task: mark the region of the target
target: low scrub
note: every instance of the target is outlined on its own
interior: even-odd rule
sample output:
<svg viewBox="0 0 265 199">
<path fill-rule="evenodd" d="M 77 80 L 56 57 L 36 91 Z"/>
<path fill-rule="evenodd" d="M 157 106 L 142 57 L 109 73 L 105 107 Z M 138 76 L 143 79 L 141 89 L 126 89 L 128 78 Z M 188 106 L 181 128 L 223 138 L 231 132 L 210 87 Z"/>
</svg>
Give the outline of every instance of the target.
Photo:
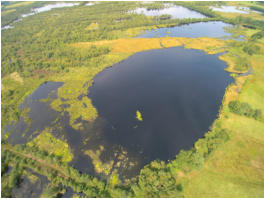
<svg viewBox="0 0 265 199">
<path fill-rule="evenodd" d="M 231 101 L 228 106 L 229 106 L 230 111 L 234 113 L 239 115 L 243 115 L 247 117 L 253 118 L 257 120 L 262 120 L 262 111 L 259 109 L 253 109 L 248 103 L 244 102 L 242 102 L 235 100 L 236 101 Z"/>
</svg>

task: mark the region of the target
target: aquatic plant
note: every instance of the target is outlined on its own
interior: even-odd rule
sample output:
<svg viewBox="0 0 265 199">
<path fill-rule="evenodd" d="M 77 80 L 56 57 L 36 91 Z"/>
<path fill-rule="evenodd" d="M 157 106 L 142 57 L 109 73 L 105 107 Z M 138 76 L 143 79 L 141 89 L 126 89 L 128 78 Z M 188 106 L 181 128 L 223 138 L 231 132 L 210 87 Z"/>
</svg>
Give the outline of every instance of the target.
<svg viewBox="0 0 265 199">
<path fill-rule="evenodd" d="M 142 115 L 140 111 L 138 109 L 136 112 L 136 117 L 138 121 L 143 121 Z"/>
<path fill-rule="evenodd" d="M 50 128 L 46 128 L 42 133 L 31 141 L 26 144 L 31 147 L 34 146 L 39 148 L 40 149 L 46 150 L 49 154 L 53 153 L 57 156 L 61 157 L 63 162 L 68 162 L 72 160 L 73 156 L 67 143 L 59 139 L 52 136 Z"/>
</svg>

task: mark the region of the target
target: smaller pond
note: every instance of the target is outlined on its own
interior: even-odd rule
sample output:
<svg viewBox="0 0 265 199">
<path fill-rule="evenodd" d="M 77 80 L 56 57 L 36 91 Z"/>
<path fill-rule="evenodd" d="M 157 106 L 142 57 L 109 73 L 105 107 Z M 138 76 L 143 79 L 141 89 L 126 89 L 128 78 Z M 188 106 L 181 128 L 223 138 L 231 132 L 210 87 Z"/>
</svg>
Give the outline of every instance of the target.
<svg viewBox="0 0 265 199">
<path fill-rule="evenodd" d="M 45 6 L 38 8 L 32 9 L 32 12 L 26 14 L 22 14 L 21 17 L 23 18 L 39 13 L 47 11 L 51 11 L 50 10 L 55 8 L 70 7 L 77 5 L 79 5 L 79 3 L 57 3 L 55 4 L 45 5 Z M 15 20 L 9 24 L 5 26 L 2 27 L 1 30 L 5 30 L 8 29 L 13 28 L 15 27 L 11 24 L 13 24 L 17 22 L 22 20 L 21 18 L 16 20 Z"/>
<path fill-rule="evenodd" d="M 154 1 L 141 1 L 142 4 L 147 4 L 154 3 Z"/>
<path fill-rule="evenodd" d="M 211 37 L 216 38 L 227 37 L 231 37 L 231 34 L 225 31 L 225 28 L 230 28 L 233 26 L 231 25 L 223 22 L 217 21 L 213 21 L 211 22 L 203 22 L 188 24 L 173 27 L 161 28 L 152 30 L 148 30 L 144 32 L 144 33 L 137 36 L 136 38 L 157 38 L 169 36 L 170 37 L 187 37 L 191 38 L 200 37 Z"/>
<path fill-rule="evenodd" d="M 147 16 L 159 16 L 167 14 L 167 15 L 171 15 L 172 19 L 179 18 L 177 19 L 192 18 L 203 18 L 207 17 L 202 14 L 191 10 L 182 6 L 178 6 L 170 4 L 167 4 L 165 8 L 157 10 L 149 10 L 146 8 L 138 8 L 130 12 L 138 14 L 143 14 Z"/>
<path fill-rule="evenodd" d="M 27 14 L 23 14 L 22 17 L 25 17 L 33 15 L 39 13 L 47 11 L 51 11 L 50 10 L 55 8 L 70 7 L 77 5 L 79 5 L 79 3 L 58 3 L 54 4 L 46 5 L 45 6 L 38 8 L 32 9 L 32 12 Z"/>
<path fill-rule="evenodd" d="M 57 99 L 57 89 L 64 84 L 60 82 L 47 82 L 43 84 L 30 95 L 27 97 L 20 107 L 20 110 L 29 109 L 27 116 L 29 119 L 24 118 L 26 117 L 21 116 L 18 121 L 16 125 L 12 124 L 8 125 L 4 128 L 4 133 L 10 133 L 8 141 L 13 144 L 25 144 L 30 136 L 32 137 L 32 134 L 39 134 L 46 127 L 51 125 L 53 121 L 57 118 L 58 114 L 57 112 L 50 108 L 48 103 L 40 101 L 47 98 L 52 99 Z M 25 122 L 29 120 L 31 122 Z"/>
<path fill-rule="evenodd" d="M 98 2 L 90 2 L 84 5 L 85 6 L 90 6 L 100 3 Z"/>
<path fill-rule="evenodd" d="M 1 30 L 9 29 L 14 28 L 14 26 L 10 25 L 16 23 L 17 22 L 22 20 L 23 19 L 18 19 L 11 22 L 11 23 L 7 25 L 2 27 Z"/>
<path fill-rule="evenodd" d="M 13 26 L 9 25 L 5 25 L 7 26 L 4 26 L 0 29 L 3 30 L 13 28 Z"/>
<path fill-rule="evenodd" d="M 228 6 L 221 5 L 223 6 L 217 7 L 212 6 L 208 7 L 210 8 L 214 11 L 225 12 L 237 13 L 248 14 L 250 10 L 249 8 L 245 7 Z"/>
<path fill-rule="evenodd" d="M 30 169 L 25 169 L 27 170 L 31 177 L 29 177 L 29 175 L 24 175 L 26 176 L 22 177 L 22 181 L 19 185 L 18 187 L 14 187 L 12 191 L 12 197 L 19 198 L 39 198 L 43 192 L 43 191 L 45 188 L 50 182 L 47 177 L 34 172 Z M 32 180 L 32 176 L 34 177 Z"/>
</svg>

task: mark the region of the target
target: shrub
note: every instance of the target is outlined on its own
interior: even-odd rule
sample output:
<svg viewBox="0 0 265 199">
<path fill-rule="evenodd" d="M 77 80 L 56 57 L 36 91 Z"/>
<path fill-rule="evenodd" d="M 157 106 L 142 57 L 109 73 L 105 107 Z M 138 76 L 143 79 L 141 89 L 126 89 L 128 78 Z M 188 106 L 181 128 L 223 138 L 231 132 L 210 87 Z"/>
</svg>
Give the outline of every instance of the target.
<svg viewBox="0 0 265 199">
<path fill-rule="evenodd" d="M 234 69 L 240 71 L 245 71 L 249 69 L 249 65 L 248 60 L 246 57 L 239 57 L 236 61 L 236 63 Z"/>
<path fill-rule="evenodd" d="M 248 43 L 244 46 L 243 51 L 250 55 L 256 54 L 260 54 L 260 47 L 251 43 Z"/>
<path fill-rule="evenodd" d="M 178 170 L 182 170 L 187 171 L 195 169 L 199 169 L 202 168 L 204 162 L 204 158 L 199 152 L 194 149 L 186 151 L 182 150 L 181 150 L 179 154 L 176 157 L 169 165 L 169 167 L 172 173 L 174 173 Z"/>
<path fill-rule="evenodd" d="M 181 196 L 181 192 L 177 184 L 175 179 L 163 161 L 153 161 L 153 162 L 143 168 L 140 173 L 138 183 L 136 184 L 132 187 L 136 197 L 177 197 Z"/>
<path fill-rule="evenodd" d="M 215 150 L 218 146 L 228 141 L 229 140 L 229 136 L 227 130 L 225 129 L 217 128 L 207 133 L 203 139 L 199 139 L 195 144 L 195 149 L 203 156 L 201 157 L 207 158 L 211 152 Z"/>
<path fill-rule="evenodd" d="M 253 109 L 248 103 L 244 102 L 235 101 L 231 101 L 228 106 L 231 112 L 236 113 L 234 114 L 242 115 L 253 118 L 257 120 L 263 119 L 262 118 L 262 114 L 261 110 L 257 109 Z"/>
</svg>

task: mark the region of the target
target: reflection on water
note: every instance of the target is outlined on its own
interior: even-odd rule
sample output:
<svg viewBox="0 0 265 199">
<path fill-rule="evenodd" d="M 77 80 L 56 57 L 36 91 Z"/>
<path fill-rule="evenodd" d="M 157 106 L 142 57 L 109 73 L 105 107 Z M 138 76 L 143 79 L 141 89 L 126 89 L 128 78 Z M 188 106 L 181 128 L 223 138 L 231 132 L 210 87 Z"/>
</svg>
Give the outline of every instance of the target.
<svg viewBox="0 0 265 199">
<path fill-rule="evenodd" d="M 3 30 L 13 28 L 13 26 L 9 25 L 5 25 L 7 26 L 4 26 L 0 29 Z"/>
<path fill-rule="evenodd" d="M 39 101 L 48 98 L 53 99 L 57 98 L 57 94 L 56 92 L 59 87 L 64 84 L 60 82 L 47 82 L 43 84 L 35 91 L 29 96 L 25 100 L 19 108 L 23 110 L 27 109 L 29 110 L 27 116 L 30 121 L 25 122 L 25 117 L 21 116 L 18 121 L 16 125 L 7 125 L 4 129 L 4 133 L 10 133 L 10 136 L 8 138 L 8 142 L 15 144 L 23 144 L 34 137 L 40 134 L 41 131 L 45 129 L 45 127 L 52 125 L 52 123 L 58 116 L 60 114 L 50 108 L 49 103 Z"/>
<path fill-rule="evenodd" d="M 47 177 L 34 172 L 32 170 L 28 169 L 26 169 L 28 172 L 28 174 L 23 177 L 22 176 L 22 181 L 19 185 L 19 186 L 13 188 L 12 191 L 12 197 L 19 198 L 39 198 L 47 184 L 50 183 L 50 182 Z"/>
<path fill-rule="evenodd" d="M 97 2 L 90 2 L 84 5 L 85 6 L 91 6 L 99 3 Z"/>
<path fill-rule="evenodd" d="M 4 127 L 4 134 L 9 132 L 8 142 L 12 144 L 24 144 L 30 141 L 40 134 L 46 127 L 51 127 L 53 136 L 60 139 L 66 140 L 74 156 L 73 160 L 69 164 L 73 166 L 82 172 L 102 178 L 107 178 L 113 172 L 118 172 L 121 176 L 121 178 L 130 177 L 136 175 L 140 168 L 143 167 L 143 163 L 137 163 L 141 160 L 140 155 L 133 152 L 130 153 L 130 158 L 122 156 L 123 153 L 129 153 L 127 150 L 106 140 L 102 132 L 112 130 L 100 116 L 94 123 L 91 123 L 80 120 L 83 124 L 85 130 L 74 130 L 69 124 L 69 116 L 67 112 L 63 113 L 60 113 L 50 108 L 50 101 L 57 98 L 57 89 L 64 84 L 63 83 L 57 82 L 46 82 L 38 87 L 32 94 L 27 97 L 20 107 L 23 110 L 28 109 L 28 113 L 25 115 L 20 117 L 18 122 L 15 124 L 13 123 Z M 100 163 L 109 167 L 111 173 L 103 173 L 95 170 L 94 165 L 95 161 Z M 100 148 L 103 148 L 99 157 L 90 156 Z M 123 160 L 123 164 L 121 164 L 121 160 Z M 135 165 L 131 165 L 133 161 Z M 88 153 L 88 150 L 93 152 Z M 111 162 L 116 159 L 117 161 Z"/>
<path fill-rule="evenodd" d="M 178 18 L 178 19 L 191 18 L 205 18 L 205 16 L 195 11 L 193 11 L 189 9 L 182 6 L 178 6 L 169 4 L 166 4 L 166 7 L 158 10 L 147 10 L 147 8 L 138 8 L 130 12 L 138 14 L 143 14 L 147 16 L 159 16 L 167 14 L 171 15 L 173 19 Z"/>
<path fill-rule="evenodd" d="M 248 7 L 244 7 L 228 6 L 223 5 L 219 7 L 210 6 L 210 7 L 213 11 L 226 12 L 238 13 L 247 14 L 249 13 L 249 9 Z"/>
<path fill-rule="evenodd" d="M 60 113 L 50 108 L 50 101 L 57 98 L 57 89 L 64 83 L 56 82 L 47 82 L 34 91 L 21 105 L 20 109 L 28 109 L 28 113 L 20 117 L 17 124 L 6 125 L 3 133 L 12 132 L 7 141 L 13 144 L 28 143 L 49 126 L 54 137 L 64 140 L 68 143 L 74 157 L 70 164 L 82 172 L 107 180 L 112 173 L 118 173 L 122 180 L 136 176 L 143 167 L 151 161 L 158 158 L 164 160 L 172 159 L 182 149 L 189 149 L 208 129 L 216 117 L 226 87 L 233 81 L 228 73 L 224 71 L 225 63 L 219 60 L 217 55 L 206 55 L 203 51 L 195 50 L 188 50 L 181 47 L 155 50 L 138 53 L 111 68 L 106 69 L 95 77 L 95 84 L 90 88 L 89 96 L 98 110 L 99 116 L 94 123 L 80 120 L 83 124 L 84 130 L 75 130 L 69 124 L 69 116 L 67 112 Z M 142 113 L 143 121 L 139 122 L 136 118 L 137 109 Z"/>
<path fill-rule="evenodd" d="M 226 88 L 233 80 L 225 70 L 226 64 L 218 59 L 218 55 L 208 55 L 199 50 L 188 50 L 181 47 L 154 50 L 137 53 L 126 60 L 107 69 L 95 76 L 93 85 L 89 90 L 89 96 L 92 100 L 93 104 L 97 109 L 100 117 L 106 120 L 109 127 L 103 131 L 104 139 L 111 143 L 122 146 L 128 151 L 134 152 L 141 155 L 142 161 L 147 163 L 158 158 L 162 160 L 172 159 L 182 149 L 188 149 L 192 147 L 196 140 L 203 137 L 216 117 Z M 137 109 L 141 112 L 144 121 L 137 121 L 136 116 Z"/>
<path fill-rule="evenodd" d="M 155 30 L 147 30 L 143 33 L 137 36 L 136 38 L 154 38 L 159 37 L 157 38 L 169 36 L 170 37 L 186 37 L 190 38 L 201 37 L 205 37 L 222 38 L 226 39 L 227 38 L 231 38 L 231 34 L 224 29 L 226 28 L 230 28 L 233 26 L 232 25 L 219 21 L 214 21 L 210 22 L 201 22 L 172 27 L 153 29 Z M 241 37 L 236 40 L 241 40 L 244 38 L 242 37 Z"/>
<path fill-rule="evenodd" d="M 174 37 L 221 37 L 228 36 L 232 35 L 226 32 L 225 33 L 224 27 L 231 27 L 232 25 L 223 22 L 217 21 L 219 22 L 202 22 L 189 24 L 178 26 L 173 27 L 161 28 L 153 30 L 148 30 L 144 33 L 136 37 L 141 38 L 148 38 L 163 37 L 167 36 Z"/>
<path fill-rule="evenodd" d="M 46 5 L 45 6 L 38 8 L 32 9 L 32 12 L 27 14 L 23 14 L 22 17 L 26 17 L 32 15 L 43 12 L 48 11 L 55 8 L 70 7 L 77 5 L 79 5 L 79 3 L 58 3 L 54 4 Z"/>
<path fill-rule="evenodd" d="M 58 3 L 54 4 L 46 5 L 45 6 L 38 8 L 32 9 L 32 12 L 25 14 L 21 14 L 22 18 L 26 17 L 39 13 L 51 10 L 51 9 L 65 7 L 69 7 L 77 5 L 79 5 L 79 3 Z M 10 24 L 13 24 L 17 22 L 22 20 L 23 19 L 19 19 L 15 20 L 9 24 L 5 26 L 2 27 L 1 30 L 10 29 L 10 28 L 14 28 L 15 27 Z"/>
<path fill-rule="evenodd" d="M 15 20 L 9 24 L 5 26 L 2 27 L 1 30 L 9 29 L 14 28 L 14 26 L 10 25 L 16 23 L 17 22 L 22 20 L 23 19 L 18 19 L 16 20 Z"/>
</svg>

